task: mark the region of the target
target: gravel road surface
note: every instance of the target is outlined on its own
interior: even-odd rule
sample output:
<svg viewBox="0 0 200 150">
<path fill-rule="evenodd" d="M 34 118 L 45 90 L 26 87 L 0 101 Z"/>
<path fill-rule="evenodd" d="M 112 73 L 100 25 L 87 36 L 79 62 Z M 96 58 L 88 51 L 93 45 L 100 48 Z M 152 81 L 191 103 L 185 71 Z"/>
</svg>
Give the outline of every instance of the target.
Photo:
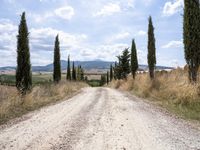
<svg viewBox="0 0 200 150">
<path fill-rule="evenodd" d="M 85 88 L 77 95 L 70 99 L 41 109 L 30 113 L 22 117 L 20 121 L 13 120 L 7 125 L 0 126 L 0 150 L 14 150 L 57 150 L 61 149 L 66 150 L 200 150 L 200 127 L 174 116 L 160 108 L 141 99 L 109 88 Z"/>
</svg>

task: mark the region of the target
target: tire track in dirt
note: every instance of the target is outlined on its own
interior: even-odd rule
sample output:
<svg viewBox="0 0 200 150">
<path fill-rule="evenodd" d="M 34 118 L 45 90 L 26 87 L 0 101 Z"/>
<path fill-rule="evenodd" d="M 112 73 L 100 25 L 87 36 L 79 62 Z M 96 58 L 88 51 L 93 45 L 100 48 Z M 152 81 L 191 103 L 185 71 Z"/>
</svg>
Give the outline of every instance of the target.
<svg viewBox="0 0 200 150">
<path fill-rule="evenodd" d="M 101 88 L 99 88 L 96 92 L 94 98 L 90 104 L 82 109 L 77 115 L 78 116 L 74 116 L 72 123 L 70 126 L 70 129 L 66 130 L 65 133 L 66 133 L 64 136 L 60 137 L 60 144 L 57 144 L 51 147 L 52 150 L 64 149 L 68 150 L 72 150 L 76 144 L 80 140 L 81 136 L 81 132 L 83 132 L 89 125 L 89 121 L 91 117 L 95 118 L 95 120 L 99 120 L 102 114 L 102 112 L 103 111 L 98 112 L 98 108 L 102 110 L 102 107 L 105 106 L 105 99 L 106 91 Z M 103 100 L 104 100 L 104 101 L 100 101 Z"/>
</svg>

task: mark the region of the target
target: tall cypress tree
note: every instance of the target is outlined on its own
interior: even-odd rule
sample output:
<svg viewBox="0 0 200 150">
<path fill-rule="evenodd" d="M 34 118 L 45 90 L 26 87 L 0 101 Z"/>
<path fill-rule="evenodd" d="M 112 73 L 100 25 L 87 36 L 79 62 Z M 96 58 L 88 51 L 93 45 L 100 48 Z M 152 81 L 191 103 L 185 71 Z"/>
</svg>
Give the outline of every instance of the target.
<svg viewBox="0 0 200 150">
<path fill-rule="evenodd" d="M 185 57 L 189 70 L 188 69 L 190 83 L 191 82 L 197 82 L 198 70 L 200 63 L 200 5 L 199 0 L 184 0 L 184 21 L 183 26 L 184 33 L 183 33 Z"/>
<path fill-rule="evenodd" d="M 135 78 L 136 72 L 138 68 L 138 64 L 137 53 L 135 42 L 134 38 L 132 41 L 131 54 L 131 69 L 132 75 L 134 80 Z"/>
<path fill-rule="evenodd" d="M 106 83 L 106 79 L 105 75 L 101 75 L 100 86 L 102 86 Z"/>
<path fill-rule="evenodd" d="M 78 66 L 77 69 L 76 73 L 77 75 L 77 80 L 80 81 L 81 77 L 80 76 L 81 72 L 80 74 L 80 66 Z"/>
<path fill-rule="evenodd" d="M 53 65 L 54 64 L 53 79 L 55 83 L 58 83 L 61 79 L 61 71 L 60 56 L 60 51 L 59 40 L 59 36 L 57 35 L 55 39 L 54 54 L 54 61 Z"/>
<path fill-rule="evenodd" d="M 80 64 L 80 80 L 83 81 L 84 79 L 84 71 L 82 67 L 81 66 Z"/>
<path fill-rule="evenodd" d="M 117 62 L 116 61 L 113 69 L 114 73 L 114 78 L 116 81 L 117 77 L 117 71 L 116 70 L 117 66 Z"/>
<path fill-rule="evenodd" d="M 113 67 L 111 63 L 110 68 L 110 81 L 114 80 L 113 79 Z"/>
<path fill-rule="evenodd" d="M 76 69 L 73 61 L 72 75 L 72 80 L 76 81 Z"/>
<path fill-rule="evenodd" d="M 109 83 L 109 72 L 107 70 L 107 81 L 106 79 L 107 82 L 107 86 Z"/>
<path fill-rule="evenodd" d="M 71 73 L 70 60 L 70 56 L 68 56 L 68 60 L 67 73 L 66 79 L 69 80 L 71 80 Z"/>
<path fill-rule="evenodd" d="M 16 77 L 16 86 L 19 91 L 23 93 L 21 94 L 26 94 L 26 91 L 31 90 L 32 86 L 32 75 L 30 59 L 29 42 L 29 34 L 27 25 L 26 21 L 25 12 L 23 12 L 21 18 L 21 20 L 19 26 L 17 40 L 17 60 Z"/>
<path fill-rule="evenodd" d="M 148 58 L 148 63 L 150 78 L 153 79 L 154 79 L 154 73 L 156 62 L 156 55 L 155 40 L 154 33 L 154 29 L 151 16 L 149 18 L 148 33 L 148 53 L 147 60 Z"/>
</svg>

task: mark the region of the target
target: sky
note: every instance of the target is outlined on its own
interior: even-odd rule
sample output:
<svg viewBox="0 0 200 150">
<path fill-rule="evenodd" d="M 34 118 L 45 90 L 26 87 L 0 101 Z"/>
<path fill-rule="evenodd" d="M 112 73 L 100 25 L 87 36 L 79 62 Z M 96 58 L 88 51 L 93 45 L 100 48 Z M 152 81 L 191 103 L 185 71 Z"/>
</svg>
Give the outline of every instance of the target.
<svg viewBox="0 0 200 150">
<path fill-rule="evenodd" d="M 20 21 L 20 16 L 24 10 L 25 11 L 29 33 L 29 42 L 31 57 L 31 61 L 32 65 L 45 65 L 52 63 L 55 37 L 58 33 L 60 39 L 61 55 L 61 60 L 67 60 L 67 56 L 70 54 L 71 60 L 78 60 L 82 61 L 89 60 L 96 60 L 115 61 L 117 60 L 116 56 L 120 54 L 124 49 L 131 46 L 132 39 L 135 38 L 139 64 L 147 64 L 147 42 L 148 18 L 151 14 L 155 30 L 156 46 L 157 65 L 171 66 L 176 67 L 185 65 L 183 45 L 182 27 L 183 19 L 183 0 L 0 0 L 1 4 L 0 9 L 0 67 L 5 66 L 16 66 L 16 38 L 18 30 L 18 26 Z"/>
</svg>

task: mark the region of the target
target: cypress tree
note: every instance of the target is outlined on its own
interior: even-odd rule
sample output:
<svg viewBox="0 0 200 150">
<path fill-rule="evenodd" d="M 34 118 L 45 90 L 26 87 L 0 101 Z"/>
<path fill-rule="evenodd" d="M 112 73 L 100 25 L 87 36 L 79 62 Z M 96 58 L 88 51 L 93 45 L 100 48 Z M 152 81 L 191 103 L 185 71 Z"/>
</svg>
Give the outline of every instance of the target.
<svg viewBox="0 0 200 150">
<path fill-rule="evenodd" d="M 111 63 L 110 68 L 110 81 L 114 80 L 113 79 L 113 68 Z"/>
<path fill-rule="evenodd" d="M 73 61 L 72 75 L 72 80 L 76 81 L 76 69 Z"/>
<path fill-rule="evenodd" d="M 26 94 L 27 91 L 31 90 L 32 86 L 32 75 L 30 59 L 29 41 L 29 34 L 27 25 L 26 21 L 25 12 L 23 12 L 21 18 L 21 20 L 19 26 L 17 40 L 17 60 L 16 77 L 16 86 L 19 91 L 23 93 L 21 94 Z"/>
<path fill-rule="evenodd" d="M 106 83 L 106 79 L 105 75 L 101 75 L 100 86 L 102 86 Z"/>
<path fill-rule="evenodd" d="M 68 56 L 68 60 L 67 73 L 66 79 L 69 80 L 71 80 L 71 73 L 70 60 L 70 56 Z"/>
<path fill-rule="evenodd" d="M 116 70 L 117 66 L 117 62 L 116 61 L 113 69 L 114 73 L 114 78 L 116 81 L 117 77 L 117 73 Z"/>
<path fill-rule="evenodd" d="M 80 75 L 80 66 L 78 66 L 77 69 L 76 73 L 77 71 L 77 79 L 79 82 L 81 78 Z"/>
<path fill-rule="evenodd" d="M 138 68 L 138 64 L 137 53 L 135 42 L 134 38 L 132 41 L 131 54 L 131 69 L 132 75 L 134 80 L 135 78 L 136 72 Z"/>
<path fill-rule="evenodd" d="M 189 78 L 190 82 L 196 82 L 197 80 L 198 72 L 200 61 L 200 5 L 199 0 L 184 0 L 184 12 L 183 31 L 184 31 L 183 35 L 184 43 L 185 59 L 187 63 L 189 70 L 188 68 Z"/>
<path fill-rule="evenodd" d="M 80 80 L 83 81 L 84 79 L 84 71 L 82 67 L 80 65 Z"/>
<path fill-rule="evenodd" d="M 107 86 L 109 83 L 109 72 L 107 70 L 107 81 L 106 79 L 107 82 Z"/>
<path fill-rule="evenodd" d="M 54 61 L 53 65 L 54 64 L 53 79 L 55 83 L 58 83 L 61 79 L 61 71 L 60 56 L 60 51 L 59 40 L 59 36 L 57 35 L 55 39 L 54 54 Z"/>
<path fill-rule="evenodd" d="M 149 18 L 148 33 L 148 53 L 147 60 L 148 58 L 148 63 L 150 78 L 153 79 L 154 79 L 154 73 L 156 62 L 156 55 L 155 40 L 154 33 L 154 29 L 151 16 Z"/>
<path fill-rule="evenodd" d="M 82 65 L 78 66 L 77 71 L 77 80 L 82 81 L 84 80 L 84 71 L 81 66 Z"/>
</svg>

